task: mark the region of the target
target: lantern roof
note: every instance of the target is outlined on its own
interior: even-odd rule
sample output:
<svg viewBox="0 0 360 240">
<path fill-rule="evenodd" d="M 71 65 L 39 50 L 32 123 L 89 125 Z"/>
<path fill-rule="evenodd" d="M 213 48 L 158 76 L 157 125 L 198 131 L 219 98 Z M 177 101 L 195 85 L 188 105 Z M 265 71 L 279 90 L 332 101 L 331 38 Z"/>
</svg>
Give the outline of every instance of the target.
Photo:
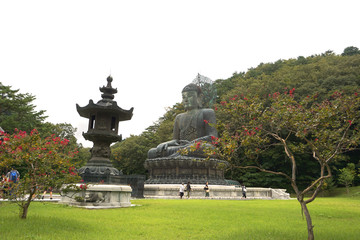
<svg viewBox="0 0 360 240">
<path fill-rule="evenodd" d="M 76 106 L 77 110 L 81 117 L 90 118 L 92 114 L 101 113 L 108 113 L 119 117 L 119 121 L 131 120 L 133 113 L 133 107 L 129 110 L 125 110 L 118 106 L 116 101 L 112 100 L 114 99 L 114 94 L 117 93 L 117 89 L 114 89 L 111 85 L 112 80 L 113 80 L 111 76 L 110 75 L 107 79 L 107 86 L 100 87 L 100 91 L 104 94 L 101 95 L 102 99 L 96 103 L 93 102 L 93 100 L 89 100 L 89 102 L 87 106 L 83 107 L 80 107 L 77 103 Z"/>
</svg>

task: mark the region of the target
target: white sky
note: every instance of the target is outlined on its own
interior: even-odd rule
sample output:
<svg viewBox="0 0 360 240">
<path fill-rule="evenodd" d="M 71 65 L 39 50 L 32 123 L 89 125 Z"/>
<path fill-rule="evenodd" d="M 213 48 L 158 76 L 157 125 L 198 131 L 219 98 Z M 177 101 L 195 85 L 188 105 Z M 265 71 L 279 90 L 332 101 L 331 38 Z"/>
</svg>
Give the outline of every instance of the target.
<svg viewBox="0 0 360 240">
<path fill-rule="evenodd" d="M 16 1 L 0 0 L 0 81 L 5 85 L 10 85 L 24 93 L 32 93 L 36 98 L 37 110 L 46 110 L 47 121 L 55 123 L 70 123 L 78 129 L 77 135 L 78 141 L 89 147 L 93 144 L 83 139 L 80 132 L 87 132 L 88 120 L 78 115 L 75 105 L 86 106 L 91 98 L 96 102 L 101 99 L 100 87 L 106 84 L 106 79 L 110 73 L 114 79 L 112 86 L 118 89 L 115 99 L 120 107 L 127 110 L 134 106 L 134 115 L 131 121 L 119 123 L 119 133 L 125 138 L 133 134 L 138 135 L 165 113 L 165 108 L 181 101 L 181 91 L 184 86 L 192 81 L 199 73 L 213 80 L 230 78 L 234 72 L 246 71 L 262 62 L 274 62 L 278 60 L 323 53 L 328 50 L 332 50 L 337 54 L 341 54 L 346 47 L 353 46 L 360 48 L 359 14 L 360 4 L 358 0 L 327 1 L 303 0 L 299 1 L 239 0 L 189 0 L 176 1 L 166 0 L 116 0 L 82 1 L 78 0 L 44 1 L 32 0 Z"/>
</svg>

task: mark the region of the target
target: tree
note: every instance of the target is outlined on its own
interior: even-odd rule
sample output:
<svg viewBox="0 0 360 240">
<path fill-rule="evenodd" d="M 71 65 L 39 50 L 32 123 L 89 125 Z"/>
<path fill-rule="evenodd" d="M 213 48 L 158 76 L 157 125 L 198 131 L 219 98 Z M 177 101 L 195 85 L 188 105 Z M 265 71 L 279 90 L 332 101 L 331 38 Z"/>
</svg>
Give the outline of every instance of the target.
<svg viewBox="0 0 360 240">
<path fill-rule="evenodd" d="M 0 168 L 17 168 L 21 173 L 21 177 L 19 183 L 10 183 L 10 187 L 8 191 L 8 197 L 19 205 L 20 209 L 20 217 L 24 220 L 27 216 L 28 210 L 34 196 L 40 193 L 43 188 L 53 187 L 54 188 L 60 188 L 62 184 L 78 182 L 80 178 L 77 173 L 70 160 L 77 154 L 77 150 L 68 149 L 69 140 L 54 136 L 45 138 L 41 138 L 40 134 L 35 129 L 29 134 L 24 131 L 15 130 L 14 135 L 5 134 L 2 142 L 0 142 Z"/>
<path fill-rule="evenodd" d="M 0 83 L 0 120 L 1 126 L 4 130 L 8 132 L 13 133 L 15 128 L 21 129 L 28 132 L 35 128 L 39 128 L 46 117 L 44 115 L 45 111 L 35 111 L 35 107 L 32 103 L 35 99 L 34 95 L 29 94 L 25 94 L 19 93 L 19 90 L 12 90 L 10 86 L 5 86 Z"/>
<path fill-rule="evenodd" d="M 360 132 L 357 126 L 360 119 L 360 99 L 357 93 L 347 96 L 336 91 L 329 99 L 319 103 L 316 97 L 306 97 L 298 102 L 294 97 L 295 88 L 284 94 L 277 93 L 271 94 L 263 98 L 255 97 L 250 98 L 235 96 L 227 102 L 223 101 L 217 108 L 218 114 L 222 120 L 218 122 L 218 127 L 221 137 L 212 141 L 217 150 L 209 149 L 209 156 L 216 154 L 221 158 L 228 161 L 235 167 L 243 169 L 256 169 L 262 172 L 276 174 L 284 177 L 290 182 L 307 220 L 308 239 L 314 239 L 313 225 L 307 205 L 316 198 L 325 180 L 332 176 L 330 164 L 338 158 L 341 153 L 355 149 L 360 139 Z M 312 179 L 308 179 L 308 186 L 301 190 L 298 185 L 298 180 L 302 173 L 299 169 L 301 168 L 301 162 L 306 152 L 308 156 L 305 161 L 311 161 L 318 164 L 317 173 Z M 287 161 L 282 161 L 280 168 L 272 168 L 273 164 L 269 163 L 269 159 L 261 159 L 262 153 L 278 147 L 282 148 L 283 154 Z M 306 198 L 309 193 L 310 197 Z"/>
<path fill-rule="evenodd" d="M 140 136 L 133 136 L 133 135 L 118 144 L 112 151 L 114 166 L 122 170 L 124 174 L 145 174 L 144 162 L 147 157 L 147 152 L 149 148 L 148 148 L 144 138 Z"/>
<path fill-rule="evenodd" d="M 339 178 L 339 182 L 342 184 L 344 184 L 347 190 L 347 194 L 349 194 L 349 186 L 352 185 L 352 184 L 354 180 L 356 175 L 355 164 L 351 163 L 349 163 L 346 168 L 340 169 L 338 170 L 340 171 Z"/>
<path fill-rule="evenodd" d="M 345 48 L 342 54 L 340 55 L 345 56 L 350 56 L 358 54 L 360 54 L 360 50 L 356 47 L 352 46 Z"/>
</svg>

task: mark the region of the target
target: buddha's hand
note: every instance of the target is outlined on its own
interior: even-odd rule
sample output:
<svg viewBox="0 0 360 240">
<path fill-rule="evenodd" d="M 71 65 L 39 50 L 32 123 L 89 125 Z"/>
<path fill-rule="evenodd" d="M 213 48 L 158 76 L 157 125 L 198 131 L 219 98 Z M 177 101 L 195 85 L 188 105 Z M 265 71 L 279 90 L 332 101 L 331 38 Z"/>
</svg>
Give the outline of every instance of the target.
<svg viewBox="0 0 360 240">
<path fill-rule="evenodd" d="M 159 144 L 157 147 L 157 153 L 161 153 L 167 150 L 169 146 L 177 146 L 180 144 L 175 140 L 173 140 L 171 141 Z"/>
<path fill-rule="evenodd" d="M 185 145 L 191 143 L 190 141 L 186 140 L 179 140 L 179 144 L 177 145 Z"/>
</svg>

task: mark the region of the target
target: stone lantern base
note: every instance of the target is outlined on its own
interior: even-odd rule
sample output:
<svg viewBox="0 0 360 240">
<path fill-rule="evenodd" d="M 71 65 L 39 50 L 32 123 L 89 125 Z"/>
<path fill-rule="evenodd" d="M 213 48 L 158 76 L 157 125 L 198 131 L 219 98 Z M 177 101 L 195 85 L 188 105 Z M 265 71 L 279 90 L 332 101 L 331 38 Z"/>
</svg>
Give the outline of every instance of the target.
<svg viewBox="0 0 360 240">
<path fill-rule="evenodd" d="M 130 199 L 132 190 L 130 186 L 124 185 L 97 184 L 88 184 L 87 189 L 79 192 L 74 191 L 70 191 L 66 193 L 62 192 L 62 195 L 60 203 L 74 206 L 93 209 L 114 208 L 126 207 L 130 207 L 131 205 Z M 76 184 L 79 188 L 81 184 Z M 67 186 L 64 184 L 63 188 Z"/>
</svg>

